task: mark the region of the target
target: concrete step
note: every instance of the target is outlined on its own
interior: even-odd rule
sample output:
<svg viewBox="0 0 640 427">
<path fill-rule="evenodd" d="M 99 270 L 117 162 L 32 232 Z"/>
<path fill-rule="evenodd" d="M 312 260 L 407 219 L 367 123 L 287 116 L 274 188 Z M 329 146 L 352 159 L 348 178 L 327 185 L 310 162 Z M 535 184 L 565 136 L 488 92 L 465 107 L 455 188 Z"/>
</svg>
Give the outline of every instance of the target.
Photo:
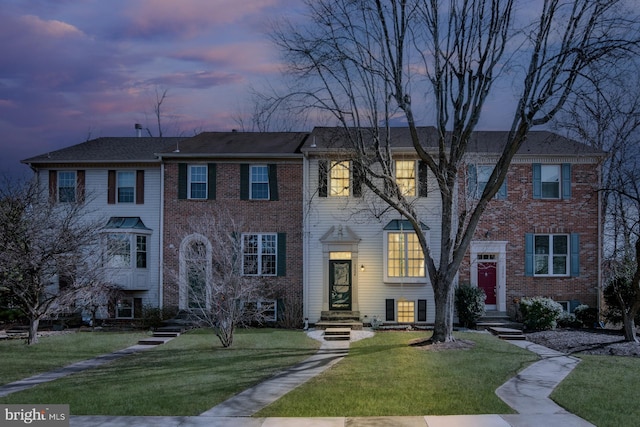
<svg viewBox="0 0 640 427">
<path fill-rule="evenodd" d="M 356 321 L 350 321 L 347 320 L 343 321 L 319 321 L 314 325 L 316 329 L 322 329 L 326 330 L 328 328 L 348 328 L 352 330 L 362 330 L 363 326 L 362 322 Z"/>
<path fill-rule="evenodd" d="M 497 336 L 501 339 L 508 340 L 526 340 L 526 338 L 523 334 L 521 330 L 513 328 L 501 327 L 497 326 L 488 328 L 491 333 Z"/>
<path fill-rule="evenodd" d="M 516 341 L 526 340 L 526 337 L 522 334 L 518 334 L 520 335 L 498 335 L 498 338 L 504 340 L 512 340 Z"/>
<path fill-rule="evenodd" d="M 173 339 L 173 337 L 151 337 L 147 338 L 139 339 L 138 344 L 141 345 L 161 345 Z"/>
<path fill-rule="evenodd" d="M 334 327 L 325 329 L 324 334 L 324 339 L 327 341 L 338 341 L 343 340 L 347 341 L 350 340 L 351 329 L 342 327 Z"/>
<path fill-rule="evenodd" d="M 180 336 L 181 332 L 177 331 L 161 331 L 157 330 L 153 332 L 153 337 L 169 337 L 174 338 Z"/>
</svg>

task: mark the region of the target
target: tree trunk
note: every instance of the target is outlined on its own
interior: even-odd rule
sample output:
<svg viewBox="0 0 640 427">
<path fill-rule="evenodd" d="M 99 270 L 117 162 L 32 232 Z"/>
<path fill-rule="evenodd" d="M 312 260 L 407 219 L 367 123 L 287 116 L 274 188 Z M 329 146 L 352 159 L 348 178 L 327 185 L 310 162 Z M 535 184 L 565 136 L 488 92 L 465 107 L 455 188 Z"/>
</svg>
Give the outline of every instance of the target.
<svg viewBox="0 0 640 427">
<path fill-rule="evenodd" d="M 38 342 L 38 338 L 39 318 L 31 318 L 30 321 L 29 334 L 27 340 L 27 344 L 30 345 L 37 344 Z"/>
<path fill-rule="evenodd" d="M 434 342 L 450 342 L 455 341 L 453 334 L 453 321 L 454 299 L 454 288 L 451 282 L 447 283 L 442 278 L 438 282 L 433 285 L 434 290 L 435 308 L 435 321 L 433 334 L 431 340 Z"/>
<path fill-rule="evenodd" d="M 625 310 L 621 310 L 623 311 L 623 323 L 624 335 L 625 341 L 630 342 L 639 342 L 636 333 L 635 317 L 636 313 Z"/>
</svg>

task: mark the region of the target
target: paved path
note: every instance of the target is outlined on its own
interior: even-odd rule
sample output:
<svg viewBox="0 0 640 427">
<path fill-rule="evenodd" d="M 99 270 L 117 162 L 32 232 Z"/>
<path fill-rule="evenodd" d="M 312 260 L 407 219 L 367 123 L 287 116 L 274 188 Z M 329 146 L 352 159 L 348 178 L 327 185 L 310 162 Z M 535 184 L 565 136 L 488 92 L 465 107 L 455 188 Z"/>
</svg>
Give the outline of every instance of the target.
<svg viewBox="0 0 640 427">
<path fill-rule="evenodd" d="M 348 352 L 349 342 L 324 342 L 317 354 L 274 377 L 223 402 L 198 416 L 172 417 L 86 416 L 72 416 L 69 424 L 74 427 L 197 427 L 204 426 L 235 427 L 376 427 L 380 426 L 423 427 L 593 427 L 593 425 L 561 408 L 548 398 L 550 393 L 571 371 L 580 360 L 526 341 L 509 341 L 539 355 L 541 360 L 531 365 L 496 390 L 496 394 L 518 413 L 505 415 L 488 414 L 484 415 L 423 416 L 403 417 L 337 417 L 315 418 L 254 418 L 250 416 L 267 405 L 340 361 Z M 153 346 L 133 346 L 110 355 L 106 355 L 0 387 L 0 396 L 35 386 L 41 382 L 48 381 L 105 363 L 136 351 L 140 351 Z M 365 332 L 352 331 L 356 339 L 363 339 Z M 309 334 L 319 340 L 321 332 L 315 331 Z"/>
</svg>

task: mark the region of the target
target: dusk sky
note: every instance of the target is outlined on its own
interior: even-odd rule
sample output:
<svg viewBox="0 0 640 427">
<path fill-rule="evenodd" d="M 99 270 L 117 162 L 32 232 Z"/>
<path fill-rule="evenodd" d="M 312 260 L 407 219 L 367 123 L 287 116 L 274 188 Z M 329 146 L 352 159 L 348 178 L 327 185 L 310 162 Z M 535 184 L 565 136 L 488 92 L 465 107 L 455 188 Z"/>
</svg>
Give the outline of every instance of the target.
<svg viewBox="0 0 640 427">
<path fill-rule="evenodd" d="M 227 131 L 239 127 L 236 118 L 250 110 L 248 89 L 276 81 L 280 76 L 279 54 L 266 36 L 270 21 L 286 14 L 293 14 L 304 5 L 301 0 L 27 0 L 1 0 L 0 17 L 0 175 L 29 175 L 29 169 L 19 160 L 102 136 L 135 136 L 134 124 L 139 123 L 158 134 L 153 110 L 156 90 L 168 90 L 162 109 L 165 116 L 163 126 L 165 136 L 190 135 L 202 131 Z M 508 125 L 500 115 L 488 112 L 482 127 L 502 129 Z M 487 109 L 505 110 L 503 104 L 495 100 L 487 105 Z"/>
</svg>

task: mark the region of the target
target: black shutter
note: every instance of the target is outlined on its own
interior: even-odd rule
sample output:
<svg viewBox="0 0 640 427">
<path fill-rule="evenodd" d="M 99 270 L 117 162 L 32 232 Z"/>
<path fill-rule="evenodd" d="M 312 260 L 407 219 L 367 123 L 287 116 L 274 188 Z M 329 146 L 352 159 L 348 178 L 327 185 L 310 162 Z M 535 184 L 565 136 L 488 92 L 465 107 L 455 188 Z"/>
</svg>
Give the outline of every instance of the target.
<svg viewBox="0 0 640 427">
<path fill-rule="evenodd" d="M 269 191 L 269 196 L 271 201 L 275 201 L 279 200 L 278 188 L 277 173 L 277 164 L 269 164 L 268 167 Z"/>
<path fill-rule="evenodd" d="M 362 197 L 362 185 L 364 177 L 364 173 L 362 167 L 358 162 L 352 161 L 351 164 L 352 173 L 351 176 L 353 189 L 352 193 L 353 197 Z"/>
<path fill-rule="evenodd" d="M 85 199 L 85 171 L 83 170 L 79 170 L 77 171 L 76 186 L 76 199 L 79 204 L 80 204 L 84 203 Z"/>
<path fill-rule="evenodd" d="M 277 276 L 286 276 L 286 233 L 278 233 L 277 236 Z"/>
<path fill-rule="evenodd" d="M 427 301 L 423 299 L 424 300 L 418 300 L 418 319 L 416 319 L 420 322 L 426 322 L 427 318 Z"/>
<path fill-rule="evenodd" d="M 58 201 L 57 186 L 57 171 L 53 170 L 49 170 L 49 194 L 50 202 L 54 203 Z"/>
<path fill-rule="evenodd" d="M 318 193 L 319 197 L 327 197 L 328 193 L 328 161 L 324 160 L 320 160 L 318 163 L 319 178 L 318 185 Z"/>
<path fill-rule="evenodd" d="M 428 191 L 428 167 L 425 161 L 418 161 L 418 197 L 427 197 Z"/>
<path fill-rule="evenodd" d="M 207 199 L 211 200 L 215 200 L 216 196 L 216 164 L 210 163 L 208 166 L 207 188 L 208 190 Z"/>
<path fill-rule="evenodd" d="M 240 200 L 249 200 L 249 164 L 240 164 Z"/>
<path fill-rule="evenodd" d="M 178 199 L 187 199 L 187 164 L 183 163 L 178 163 Z"/>
<path fill-rule="evenodd" d="M 136 173 L 136 198 L 135 203 L 138 204 L 144 204 L 144 170 L 137 170 Z"/>
<path fill-rule="evenodd" d="M 393 299 L 386 299 L 385 302 L 385 320 L 388 321 L 395 321 L 395 300 Z"/>
<path fill-rule="evenodd" d="M 108 170 L 108 201 L 107 199 L 108 204 L 115 204 L 116 196 L 116 171 L 114 170 Z"/>
</svg>

